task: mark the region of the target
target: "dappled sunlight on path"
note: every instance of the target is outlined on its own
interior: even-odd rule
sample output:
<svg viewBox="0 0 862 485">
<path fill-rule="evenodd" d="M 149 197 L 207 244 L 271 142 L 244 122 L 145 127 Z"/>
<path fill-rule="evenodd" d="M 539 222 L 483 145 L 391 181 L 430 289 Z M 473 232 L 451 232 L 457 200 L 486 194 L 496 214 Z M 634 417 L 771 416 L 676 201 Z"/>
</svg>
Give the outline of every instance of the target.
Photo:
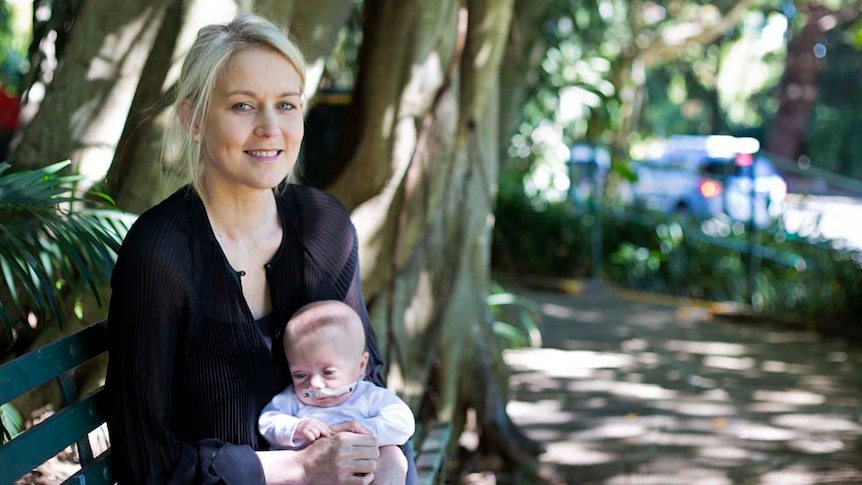
<svg viewBox="0 0 862 485">
<path fill-rule="evenodd" d="M 861 484 L 862 476 L 862 349 L 805 332 L 762 326 L 743 325 L 711 319 L 709 313 L 693 308 L 657 304 L 616 291 L 593 288 L 579 295 L 527 292 L 538 304 L 545 321 L 544 348 L 506 351 L 505 360 L 512 367 L 510 415 L 528 436 L 543 443 L 547 450 L 540 458 L 554 482 L 570 484 L 695 485 L 750 484 L 754 485 Z"/>
</svg>

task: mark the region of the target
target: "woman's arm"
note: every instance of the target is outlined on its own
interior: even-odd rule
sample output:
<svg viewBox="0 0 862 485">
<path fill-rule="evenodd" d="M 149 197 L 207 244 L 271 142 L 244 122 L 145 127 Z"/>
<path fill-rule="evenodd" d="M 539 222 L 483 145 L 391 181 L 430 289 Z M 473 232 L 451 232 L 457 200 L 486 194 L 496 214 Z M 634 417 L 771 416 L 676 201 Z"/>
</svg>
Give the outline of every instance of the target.
<svg viewBox="0 0 862 485">
<path fill-rule="evenodd" d="M 349 229 L 352 240 L 352 248 L 349 259 L 352 263 L 347 265 L 342 276 L 351 275 L 351 283 L 344 301 L 352 306 L 361 316 L 365 328 L 366 340 L 366 348 L 369 353 L 369 361 L 367 375 L 368 380 L 381 387 L 385 387 L 383 376 L 383 358 L 378 346 L 376 335 L 370 321 L 361 289 L 358 250 L 358 239 L 356 235 L 356 230 L 353 224 L 349 221 Z M 400 446 L 408 462 L 406 485 L 415 485 L 418 481 L 416 467 L 414 462 L 412 445 L 407 441 Z M 412 410 L 410 413 L 412 418 Z"/>
<path fill-rule="evenodd" d="M 384 385 L 383 372 L 384 365 L 382 355 L 379 349 L 376 333 L 371 325 L 370 320 L 361 289 L 359 260 L 358 253 L 358 243 L 354 226 L 350 223 L 349 232 L 352 241 L 350 257 L 341 277 L 349 282 L 348 291 L 343 301 L 351 306 L 361 317 L 365 331 L 366 349 L 369 353 L 369 360 L 367 368 L 367 379 L 380 387 Z"/>
<path fill-rule="evenodd" d="M 260 451 L 258 455 L 268 484 L 307 485 L 329 483 L 342 485 L 367 484 L 373 480 L 376 461 L 379 456 L 379 448 L 376 440 L 373 436 L 346 432 L 339 432 L 330 437 L 324 437 L 314 441 L 307 447 L 298 451 L 283 450 L 277 451 Z"/>
<path fill-rule="evenodd" d="M 366 337 L 366 347 L 369 354 L 369 361 L 366 379 L 380 386 L 384 386 L 383 371 L 383 360 L 375 333 L 370 321 L 361 287 L 357 231 L 350 218 L 350 213 L 335 197 L 321 190 L 303 186 L 290 186 L 291 193 L 295 200 L 294 205 L 302 215 L 298 219 L 302 224 L 294 228 L 295 232 L 303 234 L 303 241 L 314 259 L 335 279 L 334 283 L 343 301 L 355 309 L 362 319 Z M 407 485 L 418 483 L 412 448 L 409 442 L 401 446 L 408 461 Z"/>
<path fill-rule="evenodd" d="M 148 222 L 138 223 L 125 238 L 112 277 L 112 293 L 109 311 L 109 359 L 106 388 L 111 410 L 108 421 L 112 445 L 112 465 L 119 483 L 210 483 L 245 484 L 264 483 L 263 470 L 251 446 L 229 444 L 214 439 L 191 443 L 181 441 L 170 430 L 168 425 L 172 415 L 172 371 L 179 336 L 187 324 L 189 290 L 182 271 L 188 253 L 178 250 L 180 244 L 170 243 L 173 235 Z"/>
<path fill-rule="evenodd" d="M 292 225 L 290 233 L 299 236 L 302 244 L 319 272 L 326 275 L 326 282 L 318 287 L 317 299 L 340 299 L 353 308 L 360 316 L 364 327 L 366 339 L 366 347 L 369 353 L 367 380 L 383 386 L 383 360 L 378 345 L 376 335 L 371 325 L 361 288 L 358 242 L 356 230 L 350 218 L 350 213 L 337 199 L 327 192 L 307 186 L 289 185 L 285 197 L 289 205 L 285 210 L 294 215 L 286 219 L 286 223 Z"/>
</svg>

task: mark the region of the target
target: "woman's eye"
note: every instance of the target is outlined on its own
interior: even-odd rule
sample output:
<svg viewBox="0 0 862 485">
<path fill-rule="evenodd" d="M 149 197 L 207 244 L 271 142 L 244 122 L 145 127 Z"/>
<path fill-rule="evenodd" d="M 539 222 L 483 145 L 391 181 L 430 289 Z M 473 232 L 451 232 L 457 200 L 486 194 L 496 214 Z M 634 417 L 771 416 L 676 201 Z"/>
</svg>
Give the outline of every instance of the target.
<svg viewBox="0 0 862 485">
<path fill-rule="evenodd" d="M 287 102 L 283 102 L 279 103 L 278 108 L 282 110 L 291 110 L 295 108 L 295 105 L 291 103 Z"/>
<path fill-rule="evenodd" d="M 251 105 L 248 105 L 250 104 L 243 102 L 242 102 L 234 104 L 231 108 L 232 110 L 237 111 L 247 111 L 251 109 Z"/>
</svg>

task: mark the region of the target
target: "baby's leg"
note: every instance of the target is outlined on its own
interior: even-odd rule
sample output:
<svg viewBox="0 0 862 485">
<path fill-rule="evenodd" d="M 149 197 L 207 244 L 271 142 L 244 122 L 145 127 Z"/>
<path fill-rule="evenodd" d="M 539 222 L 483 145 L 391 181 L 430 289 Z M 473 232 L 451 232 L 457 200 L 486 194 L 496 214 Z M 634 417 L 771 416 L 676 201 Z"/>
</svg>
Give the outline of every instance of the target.
<svg viewBox="0 0 862 485">
<path fill-rule="evenodd" d="M 407 459 L 400 447 L 392 445 L 381 447 L 374 478 L 373 484 L 380 485 L 404 485 L 406 481 L 407 469 Z"/>
</svg>

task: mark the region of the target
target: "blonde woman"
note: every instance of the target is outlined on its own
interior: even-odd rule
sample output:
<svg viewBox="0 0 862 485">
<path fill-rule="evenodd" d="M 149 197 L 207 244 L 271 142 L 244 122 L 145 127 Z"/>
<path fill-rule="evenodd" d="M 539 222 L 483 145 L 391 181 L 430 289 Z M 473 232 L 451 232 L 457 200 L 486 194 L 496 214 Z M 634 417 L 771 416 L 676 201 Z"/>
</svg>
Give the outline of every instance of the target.
<svg viewBox="0 0 862 485">
<path fill-rule="evenodd" d="M 335 484 L 368 484 L 388 461 L 380 459 L 375 437 L 346 431 L 316 441 L 302 450 L 271 450 L 257 431 L 257 417 L 268 401 L 291 382 L 282 344 L 283 324 L 297 309 L 312 301 L 337 299 L 349 305 L 361 316 L 369 359 L 367 379 L 380 385 L 382 362 L 360 289 L 356 233 L 345 208 L 327 193 L 308 187 L 283 184 L 296 161 L 303 135 L 305 65 L 300 51 L 278 28 L 258 16 L 241 16 L 226 24 L 202 28 L 181 69 L 176 106 L 177 130 L 194 180 L 140 217 L 125 238 L 113 275 L 109 320 L 110 341 L 107 386 L 112 412 L 108 421 L 112 444 L 112 464 L 118 483 Z M 416 482 L 411 452 L 407 449 L 409 483 Z"/>
</svg>

